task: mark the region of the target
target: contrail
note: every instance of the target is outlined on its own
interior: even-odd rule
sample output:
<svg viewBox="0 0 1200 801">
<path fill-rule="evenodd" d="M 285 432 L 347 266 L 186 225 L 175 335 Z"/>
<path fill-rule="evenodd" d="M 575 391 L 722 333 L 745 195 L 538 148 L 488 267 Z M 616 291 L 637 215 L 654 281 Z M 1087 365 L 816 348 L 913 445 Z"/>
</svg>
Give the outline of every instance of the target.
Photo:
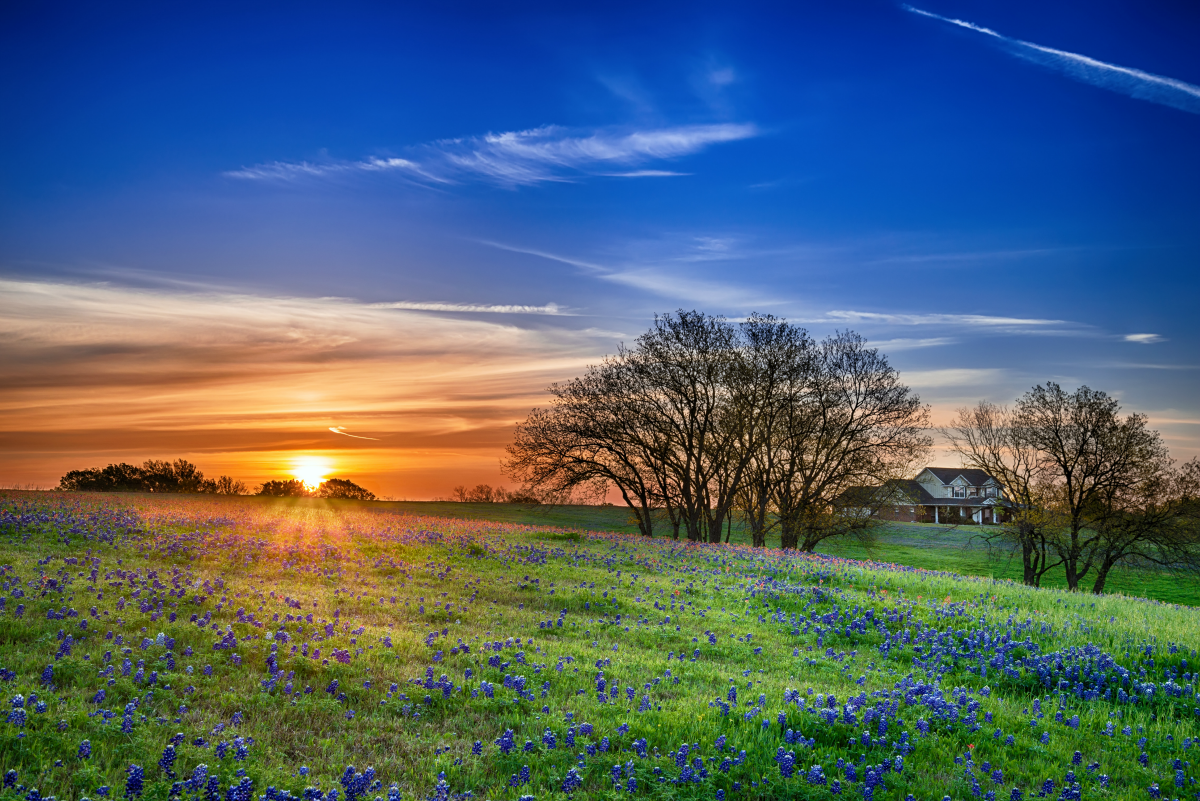
<svg viewBox="0 0 1200 801">
<path fill-rule="evenodd" d="M 994 38 L 1010 54 L 1065 73 L 1076 80 L 1139 99 L 1164 105 L 1195 114 L 1200 114 L 1200 87 L 1186 82 L 1097 60 L 1086 56 L 1007 37 L 991 29 L 958 19 L 945 17 L 907 5 L 902 5 L 906 11 L 951 24 Z"/>
<path fill-rule="evenodd" d="M 378 438 L 364 437 L 350 434 L 343 430 L 345 426 L 340 426 L 336 427 L 329 427 L 329 430 L 334 433 L 349 437 L 361 439 L 378 441 Z"/>
</svg>

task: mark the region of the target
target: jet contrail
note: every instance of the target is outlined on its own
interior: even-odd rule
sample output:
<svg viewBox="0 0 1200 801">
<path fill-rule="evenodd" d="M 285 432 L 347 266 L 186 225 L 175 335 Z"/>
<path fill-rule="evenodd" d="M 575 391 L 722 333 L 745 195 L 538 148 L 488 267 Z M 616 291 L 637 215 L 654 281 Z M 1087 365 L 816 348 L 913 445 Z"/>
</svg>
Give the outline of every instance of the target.
<svg viewBox="0 0 1200 801">
<path fill-rule="evenodd" d="M 356 435 L 350 434 L 343 430 L 345 426 L 339 426 L 337 427 L 329 427 L 329 430 L 334 433 L 349 437 L 361 439 L 378 441 L 378 438 L 365 437 Z"/>
<path fill-rule="evenodd" d="M 965 21 L 946 17 L 903 4 L 904 9 L 912 13 L 958 26 L 991 37 L 1012 55 L 1063 72 L 1079 81 L 1135 98 L 1157 103 L 1195 114 L 1200 114 L 1200 87 L 1178 80 L 1097 60 L 1083 55 L 1060 50 L 1008 37 L 988 28 Z"/>
</svg>

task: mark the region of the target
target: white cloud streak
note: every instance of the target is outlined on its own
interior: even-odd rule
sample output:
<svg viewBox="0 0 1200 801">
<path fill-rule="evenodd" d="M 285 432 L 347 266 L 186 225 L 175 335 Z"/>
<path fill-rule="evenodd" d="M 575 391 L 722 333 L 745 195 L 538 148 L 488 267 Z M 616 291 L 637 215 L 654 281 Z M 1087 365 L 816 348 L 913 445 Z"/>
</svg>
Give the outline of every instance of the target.
<svg viewBox="0 0 1200 801">
<path fill-rule="evenodd" d="M 947 23 L 988 36 L 1010 54 L 1063 73 L 1079 81 L 1138 99 L 1156 103 L 1200 115 L 1200 87 L 1183 81 L 1105 62 L 1079 54 L 1060 50 L 1005 36 L 991 29 L 958 19 L 946 17 L 903 4 L 904 9 L 915 14 Z"/>
<path fill-rule="evenodd" d="M 398 174 L 417 182 L 447 184 L 480 179 L 510 187 L 556 181 L 569 181 L 592 174 L 631 178 L 684 176 L 688 174 L 658 169 L 635 169 L 612 173 L 603 170 L 674 159 L 694 154 L 714 145 L 756 137 L 760 131 L 752 124 L 723 123 L 672 127 L 638 131 L 603 130 L 580 136 L 559 126 L 545 126 L 533 129 L 438 141 L 417 148 L 413 158 L 371 158 L 357 161 L 309 162 L 273 162 L 226 172 L 225 177 L 247 180 L 284 182 L 340 176 L 387 173 Z"/>
<path fill-rule="evenodd" d="M 826 313 L 825 319 L 812 321 L 819 322 L 877 323 L 883 324 L 913 326 L 926 325 L 937 325 L 963 327 L 986 328 L 1042 327 L 1067 324 L 1064 320 L 1004 317 L 983 315 L 959 314 L 909 314 L 864 312 L 849 310 L 833 310 Z"/>
<path fill-rule="evenodd" d="M 949 337 L 935 337 L 933 338 L 899 338 L 870 342 L 871 346 L 889 352 L 918 349 L 956 344 L 960 340 Z"/>
<path fill-rule="evenodd" d="M 1157 334 L 1151 333 L 1136 333 L 1132 334 L 1128 334 L 1124 336 L 1124 341 L 1141 344 L 1155 344 L 1165 341 L 1165 338 Z"/>
<path fill-rule="evenodd" d="M 367 437 L 351 434 L 343 430 L 345 426 L 339 426 L 335 427 L 328 427 L 328 430 L 334 433 L 353 438 L 366 440 L 379 441 L 379 438 Z"/>
<path fill-rule="evenodd" d="M 994 368 L 952 368 L 921 371 L 906 371 L 902 373 L 903 380 L 908 384 L 919 389 L 936 389 L 951 387 L 975 387 L 983 385 L 992 385 L 1002 382 L 1006 375 L 1006 370 Z"/>
<path fill-rule="evenodd" d="M 472 304 L 441 302 L 420 302 L 399 301 L 369 304 L 369 308 L 439 312 L 462 313 L 519 314 L 530 314 L 560 316 L 574 316 L 553 302 L 542 306 L 526 305 Z"/>
</svg>

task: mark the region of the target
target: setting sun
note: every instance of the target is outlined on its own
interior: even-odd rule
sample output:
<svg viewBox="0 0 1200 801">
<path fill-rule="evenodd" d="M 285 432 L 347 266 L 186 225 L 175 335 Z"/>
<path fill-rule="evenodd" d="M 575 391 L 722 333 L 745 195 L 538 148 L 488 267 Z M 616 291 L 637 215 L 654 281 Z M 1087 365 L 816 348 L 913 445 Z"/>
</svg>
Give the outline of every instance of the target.
<svg viewBox="0 0 1200 801">
<path fill-rule="evenodd" d="M 293 469 L 293 475 L 311 489 L 317 488 L 333 469 L 331 462 L 327 459 L 322 457 L 305 455 L 296 459 Z"/>
</svg>

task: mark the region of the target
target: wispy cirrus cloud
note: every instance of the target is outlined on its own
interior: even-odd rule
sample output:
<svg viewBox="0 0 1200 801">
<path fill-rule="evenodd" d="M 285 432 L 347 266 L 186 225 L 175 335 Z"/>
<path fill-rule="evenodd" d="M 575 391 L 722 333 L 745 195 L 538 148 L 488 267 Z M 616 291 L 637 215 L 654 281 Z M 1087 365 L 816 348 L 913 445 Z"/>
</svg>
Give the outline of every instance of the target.
<svg viewBox="0 0 1200 801">
<path fill-rule="evenodd" d="M 555 181 L 571 181 L 587 175 L 630 178 L 683 176 L 688 173 L 653 168 L 623 169 L 692 155 L 714 145 L 752 138 L 760 134 L 757 126 L 747 123 L 721 123 L 640 130 L 607 129 L 581 134 L 559 126 L 545 126 L 532 129 L 437 141 L 415 148 L 411 158 L 377 157 L 354 161 L 307 162 L 274 162 L 228 171 L 226 177 L 245 180 L 286 181 L 391 172 L 424 183 L 448 184 L 481 179 L 509 187 Z"/>
<path fill-rule="evenodd" d="M 549 303 L 541 306 L 531 305 L 497 304 L 474 304 L 438 302 L 397 301 L 369 304 L 369 308 L 459 313 L 520 314 L 531 314 L 561 316 L 573 316 L 567 310 L 554 303 Z"/>
<path fill-rule="evenodd" d="M 951 24 L 989 37 L 1007 52 L 1015 56 L 1061 72 L 1079 81 L 1135 98 L 1167 106 L 1191 113 L 1200 114 L 1200 87 L 1183 81 L 1105 62 L 1083 55 L 1044 46 L 1006 36 L 991 29 L 958 19 L 941 16 L 906 4 L 901 7 L 909 12 Z"/>
<path fill-rule="evenodd" d="M 917 314 L 864 312 L 849 310 L 833 310 L 826 313 L 823 322 L 830 321 L 842 322 L 875 323 L 910 326 L 931 325 L 982 328 L 1046 327 L 1068 324 L 1067 321 L 1054 319 L 1025 318 L 968 314 L 947 314 L 941 313 Z"/>
</svg>

